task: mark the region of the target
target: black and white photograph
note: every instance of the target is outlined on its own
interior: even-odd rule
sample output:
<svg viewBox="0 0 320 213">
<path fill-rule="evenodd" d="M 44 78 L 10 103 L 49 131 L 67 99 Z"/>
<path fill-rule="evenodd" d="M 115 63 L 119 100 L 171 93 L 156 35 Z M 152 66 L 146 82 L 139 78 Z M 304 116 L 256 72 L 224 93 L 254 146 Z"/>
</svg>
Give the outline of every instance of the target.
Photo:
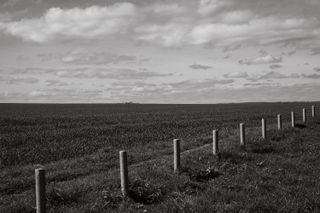
<svg viewBox="0 0 320 213">
<path fill-rule="evenodd" d="M 42 213 L 183 212 L 274 213 L 320 212 L 320 0 L 0 0 L 0 213 Z"/>
</svg>

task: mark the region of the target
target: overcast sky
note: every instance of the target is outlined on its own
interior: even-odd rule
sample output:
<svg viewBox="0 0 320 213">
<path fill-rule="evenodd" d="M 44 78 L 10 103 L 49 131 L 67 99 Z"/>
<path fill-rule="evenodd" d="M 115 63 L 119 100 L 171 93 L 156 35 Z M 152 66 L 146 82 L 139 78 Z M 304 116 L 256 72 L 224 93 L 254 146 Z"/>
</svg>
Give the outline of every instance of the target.
<svg viewBox="0 0 320 213">
<path fill-rule="evenodd" d="M 209 103 L 259 101 L 307 101 L 320 100 L 320 0 L 134 0 L 129 1 L 103 0 L 0 0 L 0 102 L 97 102 L 101 103 L 122 102 L 161 103 Z"/>
</svg>

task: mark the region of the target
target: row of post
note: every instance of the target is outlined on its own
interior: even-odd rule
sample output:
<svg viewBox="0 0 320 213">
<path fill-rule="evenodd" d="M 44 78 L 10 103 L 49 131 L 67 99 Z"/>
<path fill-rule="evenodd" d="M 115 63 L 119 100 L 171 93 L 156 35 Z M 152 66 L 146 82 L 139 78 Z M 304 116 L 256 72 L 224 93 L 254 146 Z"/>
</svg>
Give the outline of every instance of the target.
<svg viewBox="0 0 320 213">
<path fill-rule="evenodd" d="M 35 180 L 36 188 L 35 186 L 36 198 L 36 207 L 37 213 L 46 213 L 46 186 L 45 171 L 42 167 L 35 170 Z M 129 193 L 129 178 L 128 173 L 127 152 L 125 151 L 119 151 L 120 168 L 121 190 L 123 196 L 127 196 Z M 180 171 L 180 139 L 173 139 L 174 155 L 174 172 L 177 173 Z M 217 155 L 219 152 L 219 143 L 218 130 L 213 130 L 213 145 L 212 149 L 213 155 Z M 240 122 L 240 146 L 245 148 L 245 124 Z M 263 117 L 261 121 L 262 129 L 262 138 L 265 139 L 267 138 L 266 125 L 266 121 Z M 277 126 L 280 131 L 282 128 L 282 119 L 280 114 L 277 115 Z M 295 128 L 295 113 L 291 111 L 291 126 Z M 306 111 L 303 107 L 302 114 L 302 122 L 305 123 L 306 121 Z M 312 106 L 311 111 L 311 116 L 315 118 L 315 108 L 316 107 Z"/>
<path fill-rule="evenodd" d="M 304 107 L 302 110 L 302 123 L 306 123 L 307 119 L 306 110 Z M 291 112 L 291 126 L 294 127 L 295 127 L 295 112 Z M 311 111 L 311 117 L 314 118 L 315 116 L 315 108 L 316 107 L 312 106 Z"/>
<path fill-rule="evenodd" d="M 123 153 L 127 153 L 124 151 L 120 151 L 120 165 L 121 186 L 122 193 L 125 197 L 128 193 L 128 172 L 127 168 L 123 169 L 121 169 L 122 168 L 126 167 L 127 165 L 126 161 L 122 160 L 125 158 L 126 160 L 126 154 L 124 158 Z M 174 172 L 177 173 L 180 171 L 180 141 L 179 139 L 175 139 L 173 140 L 174 158 Z M 219 152 L 219 137 L 218 130 L 213 130 L 213 138 L 212 151 L 213 155 L 217 155 Z M 240 123 L 240 145 L 241 147 L 245 147 L 245 125 L 244 123 Z M 266 121 L 263 117 L 261 121 L 262 129 L 262 138 L 265 139 L 267 138 L 266 123 Z M 282 118 L 281 114 L 277 114 L 277 124 L 278 130 L 282 130 Z M 291 117 L 292 127 L 295 127 L 295 113 L 291 111 Z M 307 122 L 306 121 L 306 111 L 304 107 L 302 111 L 303 113 L 303 123 Z M 312 106 L 312 117 L 315 117 L 315 108 L 316 107 Z"/>
</svg>

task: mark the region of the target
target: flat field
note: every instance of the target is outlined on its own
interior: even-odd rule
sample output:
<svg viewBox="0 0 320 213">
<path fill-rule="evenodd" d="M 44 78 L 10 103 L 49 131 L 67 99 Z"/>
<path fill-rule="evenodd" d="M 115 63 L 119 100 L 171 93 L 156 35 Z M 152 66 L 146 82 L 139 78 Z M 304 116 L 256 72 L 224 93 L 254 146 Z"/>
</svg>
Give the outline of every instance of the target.
<svg viewBox="0 0 320 213">
<path fill-rule="evenodd" d="M 34 169 L 41 166 L 45 167 L 47 172 L 47 194 L 49 212 L 69 212 L 154 211 L 158 212 L 167 211 L 202 211 L 250 212 L 265 211 L 273 212 L 282 205 L 288 210 L 298 210 L 305 207 L 311 211 L 319 210 L 319 190 L 313 187 L 319 186 L 318 176 L 312 183 L 312 178 L 320 174 L 319 170 L 311 167 L 320 162 L 318 156 L 319 124 L 315 118 L 306 125 L 300 125 L 295 129 L 289 128 L 290 112 L 295 110 L 297 123 L 301 122 L 302 107 L 306 107 L 309 119 L 311 104 L 319 107 L 320 103 L 296 103 L 254 103 L 203 105 L 92 104 L 0 104 L 0 212 L 34 212 Z M 134 168 L 130 171 L 132 196 L 129 200 L 122 200 L 119 193 L 118 154 L 123 148 L 129 152 L 129 163 Z M 183 162 L 188 165 L 179 176 L 172 174 L 171 156 L 172 152 L 172 141 L 175 137 L 182 139 L 182 151 L 189 150 L 199 147 L 205 148 L 191 153 Z M 212 129 L 219 129 L 223 153 L 218 160 L 210 156 L 210 146 L 204 146 L 212 142 Z M 247 130 L 249 150 L 238 150 L 238 127 L 240 122 L 245 122 Z M 260 133 L 261 117 L 267 119 L 269 139 L 261 142 Z M 296 190 L 296 184 L 303 191 L 310 190 L 298 204 L 290 195 Z M 284 125 L 284 131 L 275 131 L 276 114 L 282 114 Z M 292 190 L 286 187 L 281 190 L 281 179 L 293 178 Z M 312 138 L 310 147 L 297 145 L 297 140 L 304 141 L 307 136 Z M 303 177 L 292 174 L 299 167 L 306 172 Z M 308 178 L 308 185 L 299 185 L 301 178 Z M 277 196 L 287 196 L 287 202 L 277 200 Z M 248 204 L 258 198 L 258 206 Z M 278 176 L 277 169 L 284 171 L 283 177 Z M 296 148 L 285 147 L 292 144 Z M 311 166 L 305 168 L 307 161 Z M 260 189 L 260 182 L 264 188 Z M 205 203 L 209 200 L 214 203 Z"/>
<path fill-rule="evenodd" d="M 132 149 L 144 147 L 159 150 L 174 138 L 193 140 L 206 136 L 210 136 L 212 130 L 216 128 L 221 130 L 220 134 L 224 135 L 237 128 L 240 122 L 244 122 L 248 126 L 257 126 L 262 117 L 275 124 L 277 112 L 283 114 L 285 121 L 289 121 L 290 111 L 296 111 L 297 120 L 301 120 L 301 111 L 302 107 L 310 108 L 311 104 L 301 103 L 250 103 L 246 104 L 191 105 L 156 105 L 134 104 L 111 104 L 87 105 L 83 104 L 61 105 L 26 104 L 0 104 L 0 129 L 1 139 L 0 144 L 1 148 L 0 153 L 1 167 L 34 164 L 42 164 L 67 159 L 79 157 L 101 151 L 113 153 L 120 149 Z"/>
</svg>

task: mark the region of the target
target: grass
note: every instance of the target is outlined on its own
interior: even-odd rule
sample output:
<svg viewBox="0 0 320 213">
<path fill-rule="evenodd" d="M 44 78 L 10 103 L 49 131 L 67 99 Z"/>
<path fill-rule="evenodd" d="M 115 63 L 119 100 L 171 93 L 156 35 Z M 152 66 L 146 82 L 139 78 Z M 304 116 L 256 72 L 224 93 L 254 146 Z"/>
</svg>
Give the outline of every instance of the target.
<svg viewBox="0 0 320 213">
<path fill-rule="evenodd" d="M 196 147 L 200 144 L 194 144 L 193 140 L 210 136 L 212 129 L 219 127 L 221 136 L 227 136 L 238 127 L 238 122 L 244 122 L 249 126 L 257 126 L 260 122 L 261 117 L 267 118 L 267 122 L 275 121 L 276 113 L 282 113 L 284 119 L 288 119 L 290 110 L 300 111 L 307 104 L 303 103 L 252 103 L 250 104 L 191 105 L 162 105 L 126 104 L 92 105 L 79 104 L 69 105 L 13 104 L 0 104 L 0 132 L 1 136 L 0 145 L 0 167 L 21 166 L 33 164 L 45 164 L 66 159 L 72 159 L 94 154 L 100 151 L 104 152 L 109 156 L 113 156 L 120 149 L 132 150 L 145 148 L 145 154 L 150 151 L 169 148 L 165 145 L 174 138 L 182 138 L 189 142 L 188 146 Z M 297 113 L 297 121 L 300 117 L 301 113 Z"/>
<path fill-rule="evenodd" d="M 123 199 L 120 192 L 120 185 L 118 165 L 118 149 L 111 146 L 104 147 L 91 154 L 86 154 L 78 157 L 49 162 L 44 165 L 47 170 L 47 205 L 50 212 L 179 212 L 319 212 L 320 205 L 319 156 L 320 124 L 318 120 L 310 121 L 302 128 L 298 125 L 295 129 L 286 127 L 281 131 L 268 128 L 267 140 L 261 140 L 261 128 L 247 128 L 247 146 L 245 150 L 238 147 L 238 134 L 237 129 L 228 129 L 228 136 L 221 134 L 221 153 L 216 157 L 212 156 L 210 142 L 210 131 L 206 134 L 200 133 L 189 139 L 183 139 L 182 144 L 184 150 L 202 146 L 202 148 L 182 154 L 182 169 L 180 174 L 173 174 L 172 155 L 172 142 L 152 142 L 148 144 L 137 144 L 129 149 L 130 177 L 130 198 Z M 41 165 L 26 164 L 24 165 L 13 165 L 4 167 L 0 173 L 0 212 L 35 212 L 34 205 L 34 168 Z M 189 116 L 195 116 L 193 111 Z M 111 151 L 116 154 L 110 155 Z"/>
</svg>

